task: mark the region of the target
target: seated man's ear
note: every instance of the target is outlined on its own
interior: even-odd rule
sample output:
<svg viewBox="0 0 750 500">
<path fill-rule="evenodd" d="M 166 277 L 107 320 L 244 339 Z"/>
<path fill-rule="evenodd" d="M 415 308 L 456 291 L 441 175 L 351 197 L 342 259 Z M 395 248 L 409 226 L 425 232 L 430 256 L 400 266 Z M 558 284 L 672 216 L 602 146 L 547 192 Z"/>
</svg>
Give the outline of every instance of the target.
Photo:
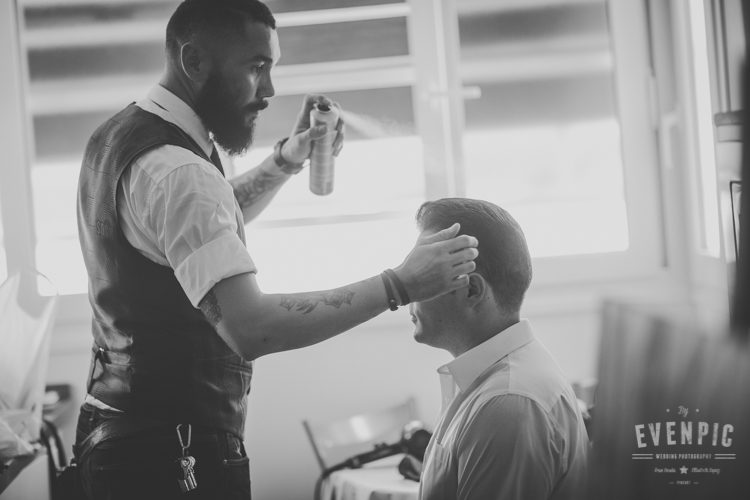
<svg viewBox="0 0 750 500">
<path fill-rule="evenodd" d="M 477 303 L 481 302 L 484 299 L 488 292 L 489 285 L 482 275 L 475 272 L 470 274 L 469 275 L 469 284 L 467 288 L 467 299 L 472 302 Z"/>
</svg>

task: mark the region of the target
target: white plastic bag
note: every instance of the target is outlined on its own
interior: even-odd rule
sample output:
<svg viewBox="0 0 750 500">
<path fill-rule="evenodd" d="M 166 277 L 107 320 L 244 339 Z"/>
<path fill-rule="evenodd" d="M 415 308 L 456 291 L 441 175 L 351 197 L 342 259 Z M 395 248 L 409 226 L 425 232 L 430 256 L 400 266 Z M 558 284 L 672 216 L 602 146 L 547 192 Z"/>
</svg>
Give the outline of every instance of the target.
<svg viewBox="0 0 750 500">
<path fill-rule="evenodd" d="M 35 420 L 30 412 L 26 410 L 2 410 L 0 413 L 0 459 L 7 459 L 17 456 L 30 454 L 34 452 L 34 448 L 30 443 L 34 440 L 32 436 L 34 432 L 38 433 L 38 429 Z"/>
<path fill-rule="evenodd" d="M 36 273 L 19 273 L 8 278 L 0 287 L 0 458 L 7 458 L 32 452 L 31 443 L 39 439 L 39 431 L 41 427 L 44 388 L 49 355 L 50 334 L 52 328 L 57 296 L 43 296 L 38 293 L 39 285 L 50 288 L 49 282 L 42 276 Z"/>
</svg>

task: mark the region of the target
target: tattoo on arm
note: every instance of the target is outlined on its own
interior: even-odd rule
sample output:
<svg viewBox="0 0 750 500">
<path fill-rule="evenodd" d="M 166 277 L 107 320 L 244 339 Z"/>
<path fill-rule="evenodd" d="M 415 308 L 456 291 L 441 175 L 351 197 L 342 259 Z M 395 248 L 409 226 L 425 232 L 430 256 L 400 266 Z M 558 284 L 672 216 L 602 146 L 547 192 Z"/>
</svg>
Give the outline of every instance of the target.
<svg viewBox="0 0 750 500">
<path fill-rule="evenodd" d="M 252 205 L 264 194 L 280 185 L 286 180 L 285 176 L 261 170 L 262 171 L 252 171 L 245 176 L 232 183 L 235 196 L 241 208 L 244 209 Z"/>
<path fill-rule="evenodd" d="M 199 307 L 208 321 L 215 328 L 222 319 L 222 310 L 212 289 L 204 297 L 199 304 Z"/>
<path fill-rule="evenodd" d="M 339 309 L 343 304 L 351 305 L 355 292 L 345 288 L 339 290 L 301 297 L 292 295 L 282 298 L 279 305 L 289 311 L 298 311 L 307 314 L 311 312 L 321 303 Z"/>
</svg>

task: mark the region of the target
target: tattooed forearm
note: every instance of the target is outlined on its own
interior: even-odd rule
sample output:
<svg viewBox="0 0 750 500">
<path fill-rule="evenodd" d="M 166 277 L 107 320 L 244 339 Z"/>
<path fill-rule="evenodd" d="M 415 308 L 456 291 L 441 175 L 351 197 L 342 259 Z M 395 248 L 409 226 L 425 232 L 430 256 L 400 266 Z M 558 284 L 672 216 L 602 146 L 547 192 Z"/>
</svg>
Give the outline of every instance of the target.
<svg viewBox="0 0 750 500">
<path fill-rule="evenodd" d="M 241 208 L 244 209 L 251 206 L 264 194 L 280 185 L 286 180 L 285 176 L 275 172 L 270 172 L 258 169 L 251 171 L 244 175 L 232 181 L 234 194 Z"/>
<path fill-rule="evenodd" d="M 209 321 L 215 328 L 222 319 L 222 310 L 214 293 L 211 289 L 199 303 L 199 307 L 208 321 Z"/>
<path fill-rule="evenodd" d="M 317 294 L 309 295 L 305 297 L 292 295 L 282 298 L 279 305 L 289 311 L 293 310 L 306 314 L 311 312 L 321 303 L 339 309 L 343 304 L 351 305 L 355 292 L 344 288 L 339 290 Z"/>
</svg>

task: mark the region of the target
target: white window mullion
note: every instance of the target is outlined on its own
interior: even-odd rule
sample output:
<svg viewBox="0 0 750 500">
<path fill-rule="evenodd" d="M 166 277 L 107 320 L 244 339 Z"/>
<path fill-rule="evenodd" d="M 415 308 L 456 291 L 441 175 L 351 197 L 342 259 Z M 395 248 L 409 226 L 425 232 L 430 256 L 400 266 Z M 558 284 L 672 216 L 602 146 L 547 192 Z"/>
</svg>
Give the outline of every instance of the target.
<svg viewBox="0 0 750 500">
<path fill-rule="evenodd" d="M 454 0 L 410 0 L 411 11 L 408 24 L 410 50 L 415 68 L 415 84 L 413 88 L 415 115 L 420 136 L 423 140 L 426 198 L 431 199 L 447 196 L 460 196 L 464 194 L 462 137 L 464 128 L 464 116 L 459 63 L 459 41 L 457 12 Z"/>
<path fill-rule="evenodd" d="M 642 2 L 624 2 L 609 0 L 608 11 L 613 53 L 615 58 L 615 83 L 618 115 L 620 120 L 625 189 L 628 219 L 630 248 L 629 253 L 644 271 L 657 269 L 662 266 L 661 258 L 663 250 L 662 210 L 659 204 L 660 194 L 660 182 L 658 172 L 658 153 L 652 104 L 654 96 L 650 95 L 652 78 L 649 62 L 649 45 L 645 8 Z"/>
<path fill-rule="evenodd" d="M 25 269 L 35 269 L 35 239 L 33 209 L 30 173 L 31 155 L 31 127 L 25 107 L 26 64 L 20 52 L 19 29 L 19 19 L 15 0 L 10 2 L 0 2 L 0 66 L 4 68 L 5 74 L 0 80 L 0 129 L 0 138 L 4 155 L 2 168 L 0 168 L 0 201 L 2 209 L 5 248 L 7 257 L 8 274 Z"/>
</svg>

